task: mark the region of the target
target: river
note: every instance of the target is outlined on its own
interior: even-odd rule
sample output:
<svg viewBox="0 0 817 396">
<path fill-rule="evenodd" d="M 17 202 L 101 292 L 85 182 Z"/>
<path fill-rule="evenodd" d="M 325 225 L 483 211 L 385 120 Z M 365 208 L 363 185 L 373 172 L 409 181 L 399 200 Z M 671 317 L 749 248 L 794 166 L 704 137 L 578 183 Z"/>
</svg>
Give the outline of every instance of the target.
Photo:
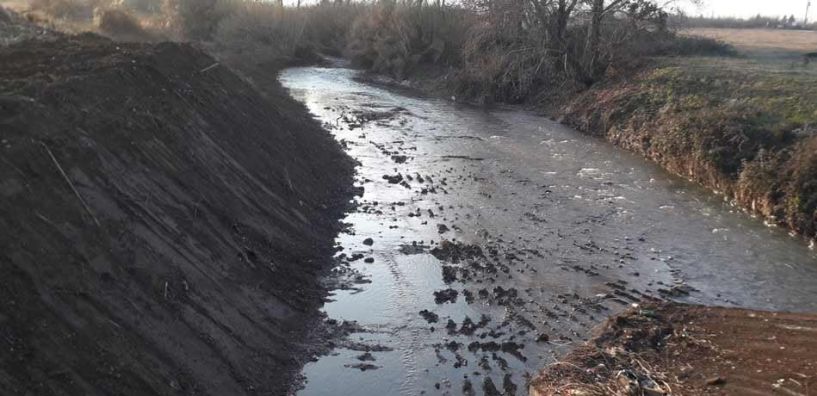
<svg viewBox="0 0 817 396">
<path fill-rule="evenodd" d="M 323 308 L 330 319 L 356 322 L 360 326 L 330 354 L 304 366 L 305 385 L 298 395 L 369 395 L 468 394 L 526 394 L 526 379 L 575 345 L 587 339 L 593 326 L 646 296 L 704 304 L 774 310 L 817 312 L 817 258 L 804 242 L 743 213 L 718 196 L 670 174 L 639 157 L 532 113 L 511 109 L 489 110 L 399 93 L 355 81 L 355 71 L 342 68 L 294 68 L 283 71 L 280 82 L 322 122 L 359 163 L 356 184 L 364 189 L 355 211 L 346 216 L 347 230 L 338 236 L 338 273 L 344 279 Z"/>
</svg>

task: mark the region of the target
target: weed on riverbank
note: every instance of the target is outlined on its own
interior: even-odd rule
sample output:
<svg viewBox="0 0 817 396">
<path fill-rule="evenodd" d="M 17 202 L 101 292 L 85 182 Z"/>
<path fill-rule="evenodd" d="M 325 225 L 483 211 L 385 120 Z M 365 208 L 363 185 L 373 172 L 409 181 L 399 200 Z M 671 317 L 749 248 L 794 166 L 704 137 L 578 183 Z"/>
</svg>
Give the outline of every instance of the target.
<svg viewBox="0 0 817 396">
<path fill-rule="evenodd" d="M 813 180 L 817 180 L 814 164 L 817 158 L 813 149 L 817 141 L 817 74 L 806 68 L 791 69 L 781 68 L 752 58 L 677 58 L 661 60 L 632 77 L 599 85 L 581 94 L 569 104 L 557 110 L 565 122 L 579 129 L 603 136 L 615 144 L 640 153 L 661 164 L 671 171 L 722 192 L 746 208 L 804 235 L 813 236 L 815 232 L 815 211 L 817 204 Z"/>
</svg>

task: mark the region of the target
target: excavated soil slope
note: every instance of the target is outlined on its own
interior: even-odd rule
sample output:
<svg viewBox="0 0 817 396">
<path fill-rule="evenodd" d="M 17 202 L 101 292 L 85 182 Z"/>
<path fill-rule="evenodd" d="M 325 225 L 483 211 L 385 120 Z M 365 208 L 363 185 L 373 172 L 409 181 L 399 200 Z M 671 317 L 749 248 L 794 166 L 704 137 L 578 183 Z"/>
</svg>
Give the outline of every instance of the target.
<svg viewBox="0 0 817 396">
<path fill-rule="evenodd" d="M 214 395 L 283 394 L 306 355 L 305 333 L 314 324 L 323 292 L 316 281 L 330 252 L 347 186 L 351 185 L 352 164 L 328 134 L 279 88 L 262 98 L 250 85 L 197 49 L 184 44 L 118 44 L 89 34 L 43 42 L 27 41 L 0 50 L 0 312 L 0 394 L 209 394 Z"/>
<path fill-rule="evenodd" d="M 771 312 L 665 303 L 649 303 L 614 317 L 598 329 L 598 336 L 557 363 L 547 367 L 531 384 L 530 394 L 536 396 L 569 395 L 770 395 L 775 394 L 798 395 L 817 395 L 817 315 Z"/>
</svg>

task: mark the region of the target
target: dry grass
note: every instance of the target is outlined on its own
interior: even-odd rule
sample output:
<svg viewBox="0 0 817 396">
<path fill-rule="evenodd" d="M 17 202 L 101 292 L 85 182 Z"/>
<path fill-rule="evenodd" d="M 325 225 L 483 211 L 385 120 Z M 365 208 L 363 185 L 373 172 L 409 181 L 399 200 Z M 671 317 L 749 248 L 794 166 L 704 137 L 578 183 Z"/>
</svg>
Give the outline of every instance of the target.
<svg viewBox="0 0 817 396">
<path fill-rule="evenodd" d="M 770 76 L 785 76 L 801 79 L 803 84 L 814 84 L 817 76 L 817 62 L 803 63 L 803 54 L 817 51 L 817 31 L 764 29 L 696 28 L 682 31 L 682 35 L 712 38 L 732 45 L 739 51 L 740 57 L 708 58 L 689 58 L 683 62 L 688 69 L 698 74 L 721 74 L 725 71 L 732 73 L 747 74 L 756 79 L 764 79 Z"/>
<path fill-rule="evenodd" d="M 8 8 L 17 11 L 23 10 L 27 8 L 27 4 L 26 0 L 0 0 L 0 6 Z"/>
<path fill-rule="evenodd" d="M 473 24 L 473 14 L 461 8 L 438 5 L 417 7 L 408 3 L 400 2 L 395 4 L 387 3 L 378 3 L 367 8 L 353 23 L 348 38 L 347 53 L 356 64 L 376 72 L 387 74 L 400 79 L 406 78 L 422 66 L 455 64 L 461 60 L 461 50 L 465 43 L 470 28 Z"/>
<path fill-rule="evenodd" d="M 800 53 L 817 51 L 817 31 L 768 29 L 738 29 L 716 28 L 696 28 L 683 31 L 683 34 L 711 38 L 729 43 L 742 51 L 750 53 L 761 51 L 790 52 Z"/>
</svg>

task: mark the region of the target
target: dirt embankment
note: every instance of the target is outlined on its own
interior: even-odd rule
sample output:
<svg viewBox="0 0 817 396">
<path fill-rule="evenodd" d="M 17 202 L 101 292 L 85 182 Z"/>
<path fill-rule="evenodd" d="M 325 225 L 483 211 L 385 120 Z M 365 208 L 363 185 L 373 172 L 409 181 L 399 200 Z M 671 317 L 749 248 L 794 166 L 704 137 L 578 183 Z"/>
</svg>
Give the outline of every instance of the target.
<svg viewBox="0 0 817 396">
<path fill-rule="evenodd" d="M 117 44 L 90 34 L 44 42 L 22 42 L 0 50 L 0 237 L 0 394 L 282 394 L 306 357 L 305 334 L 314 323 L 323 294 L 317 279 L 327 262 L 353 168 L 333 139 L 278 87 L 270 84 L 264 98 L 238 76 L 192 46 L 177 44 Z"/>
<path fill-rule="evenodd" d="M 775 394 L 796 395 L 817 395 L 817 316 L 683 305 L 671 303 L 650 303 L 612 318 L 599 329 L 596 337 L 558 362 L 546 368 L 531 384 L 530 393 L 535 396 L 570 395 L 763 395 Z"/>
<path fill-rule="evenodd" d="M 809 238 L 817 238 L 817 95 L 817 75 L 799 67 L 793 71 L 744 59 L 712 58 L 700 59 L 663 60 L 627 78 L 599 84 L 571 99 L 557 113 L 563 122 L 582 131 L 602 137 L 619 146 L 643 155 L 668 170 L 721 193 L 748 211 Z"/>
</svg>

